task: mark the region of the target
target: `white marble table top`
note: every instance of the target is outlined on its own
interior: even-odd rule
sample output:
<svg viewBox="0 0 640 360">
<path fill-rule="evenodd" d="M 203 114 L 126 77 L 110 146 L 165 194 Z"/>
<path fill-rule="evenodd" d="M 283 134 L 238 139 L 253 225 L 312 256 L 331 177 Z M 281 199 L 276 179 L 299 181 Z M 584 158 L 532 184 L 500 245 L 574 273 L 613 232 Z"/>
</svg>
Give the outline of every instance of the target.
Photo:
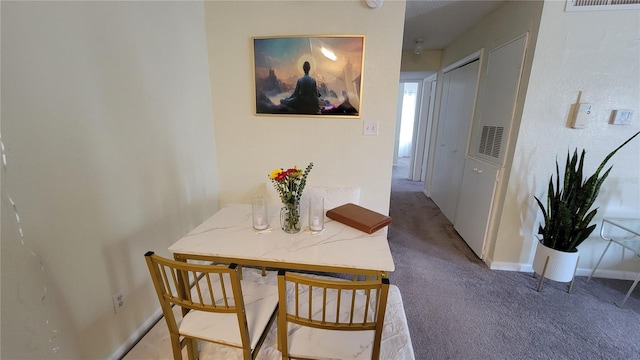
<svg viewBox="0 0 640 360">
<path fill-rule="evenodd" d="M 395 267 L 389 247 L 386 227 L 371 235 L 330 219 L 325 222 L 325 229 L 320 233 L 313 233 L 306 229 L 297 234 L 287 234 L 279 228 L 279 208 L 269 208 L 269 222 L 271 231 L 258 232 L 252 228 L 252 214 L 251 205 L 227 205 L 188 234 L 169 247 L 169 251 L 176 255 L 183 255 L 189 258 L 202 259 L 224 262 L 236 262 L 242 265 L 248 265 L 331 272 L 344 272 L 361 274 L 393 271 Z"/>
</svg>

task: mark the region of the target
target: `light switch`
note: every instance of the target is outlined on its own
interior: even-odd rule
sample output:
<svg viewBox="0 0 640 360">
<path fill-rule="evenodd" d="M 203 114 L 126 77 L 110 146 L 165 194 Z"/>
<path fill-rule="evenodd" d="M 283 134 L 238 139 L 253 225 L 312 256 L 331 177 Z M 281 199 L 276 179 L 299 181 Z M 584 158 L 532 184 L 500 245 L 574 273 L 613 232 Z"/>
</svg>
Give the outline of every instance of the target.
<svg viewBox="0 0 640 360">
<path fill-rule="evenodd" d="M 622 109 L 618 110 L 613 110 L 612 113 L 610 122 L 611 124 L 620 125 L 627 125 L 631 124 L 631 123 L 633 112 L 632 110 L 627 110 Z"/>
<path fill-rule="evenodd" d="M 378 133 L 379 121 L 365 120 L 363 123 L 363 135 L 368 136 L 378 136 Z"/>
</svg>

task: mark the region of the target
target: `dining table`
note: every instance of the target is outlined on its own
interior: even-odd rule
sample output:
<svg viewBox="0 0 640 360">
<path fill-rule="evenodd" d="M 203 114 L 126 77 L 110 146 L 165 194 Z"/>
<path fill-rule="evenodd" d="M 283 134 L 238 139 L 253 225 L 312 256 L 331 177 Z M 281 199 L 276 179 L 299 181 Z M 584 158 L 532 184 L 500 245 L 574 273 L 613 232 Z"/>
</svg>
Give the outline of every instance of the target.
<svg viewBox="0 0 640 360">
<path fill-rule="evenodd" d="M 387 227 L 370 234 L 326 217 L 323 231 L 312 231 L 306 226 L 296 234 L 287 233 L 280 228 L 280 207 L 272 207 L 268 209 L 269 228 L 257 231 L 253 228 L 251 204 L 232 204 L 222 208 L 168 248 L 177 261 L 197 260 L 265 268 L 359 275 L 373 277 L 386 276 L 395 269 L 394 263 L 387 237 Z"/>
</svg>

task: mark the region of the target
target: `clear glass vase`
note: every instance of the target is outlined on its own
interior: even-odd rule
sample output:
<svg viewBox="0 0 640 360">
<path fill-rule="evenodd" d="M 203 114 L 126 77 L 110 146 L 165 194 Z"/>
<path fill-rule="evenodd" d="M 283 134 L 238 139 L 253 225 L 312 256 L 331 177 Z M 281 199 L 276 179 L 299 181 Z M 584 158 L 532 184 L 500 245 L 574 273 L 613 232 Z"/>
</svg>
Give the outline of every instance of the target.
<svg viewBox="0 0 640 360">
<path fill-rule="evenodd" d="M 290 234 L 294 234 L 300 232 L 301 228 L 300 213 L 300 206 L 299 201 L 295 203 L 287 203 L 281 208 L 280 217 L 280 221 L 282 230 Z"/>
</svg>

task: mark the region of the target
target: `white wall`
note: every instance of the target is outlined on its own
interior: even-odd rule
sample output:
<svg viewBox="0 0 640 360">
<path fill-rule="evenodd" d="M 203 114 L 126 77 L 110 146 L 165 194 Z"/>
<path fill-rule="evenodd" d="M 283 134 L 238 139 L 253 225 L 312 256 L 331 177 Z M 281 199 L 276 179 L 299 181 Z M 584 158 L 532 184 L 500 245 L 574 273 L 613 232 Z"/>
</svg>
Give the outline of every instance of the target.
<svg viewBox="0 0 640 360">
<path fill-rule="evenodd" d="M 203 5 L 197 2 L 2 2 L 2 139 L 6 149 L 7 167 L 2 169 L 2 358 L 63 359 L 103 359 L 111 356 L 159 307 L 143 257 L 146 249 L 165 254 L 167 246 L 213 213 L 218 207 L 218 186 Z M 127 303 L 122 312 L 114 314 L 111 295 L 124 289 Z M 20 217 L 19 227 L 8 196 L 14 200 Z"/>
<path fill-rule="evenodd" d="M 586 172 L 591 173 L 608 153 L 640 129 L 640 44 L 638 40 L 640 32 L 640 11 L 564 12 L 564 1 L 545 1 L 532 71 L 505 202 L 495 246 L 494 261 L 502 266 L 526 269 L 532 260 L 535 249 L 532 234 L 537 233 L 540 213 L 533 197 L 545 195 L 550 174 L 555 173 L 555 158 L 559 159 L 562 167 L 568 150 L 586 149 Z M 609 164 L 614 167 L 601 189 L 596 205 L 599 210 L 594 222 L 600 223 L 603 216 L 640 217 L 640 139 L 636 139 L 618 153 Z M 619 248 L 612 248 L 602 267 L 601 275 L 620 277 L 628 275 L 625 271 L 638 271 L 639 260 L 627 251 L 624 256 Z M 582 101 L 594 104 L 595 116 L 585 129 L 571 129 L 566 126 L 570 104 L 575 103 L 581 90 Z M 588 274 L 604 248 L 604 242 L 598 239 L 599 226 L 589 239 L 579 247 L 580 254 L 579 275 Z M 616 126 L 607 124 L 612 109 L 631 109 L 635 111 L 633 124 L 629 126 Z"/>
<path fill-rule="evenodd" d="M 406 72 L 435 71 L 439 70 L 441 67 L 442 50 L 427 50 L 417 56 L 413 51 L 402 51 L 401 67 L 401 71 Z"/>
<path fill-rule="evenodd" d="M 210 59 L 213 111 L 219 162 L 221 205 L 236 202 L 248 202 L 251 195 L 263 191 L 268 173 L 275 168 L 294 166 L 305 167 L 310 161 L 315 164 L 307 182 L 311 185 L 344 186 L 361 186 L 361 205 L 387 214 L 389 206 L 397 95 L 399 79 L 405 1 L 387 1 L 380 9 L 370 10 L 363 1 L 214 1 L 205 4 Z M 252 37 L 298 35 L 328 35 L 332 34 L 361 35 L 366 36 L 361 119 L 337 118 L 262 116 L 254 116 L 255 92 L 254 86 Z M 379 121 L 379 136 L 362 136 L 363 120 Z"/>
</svg>

